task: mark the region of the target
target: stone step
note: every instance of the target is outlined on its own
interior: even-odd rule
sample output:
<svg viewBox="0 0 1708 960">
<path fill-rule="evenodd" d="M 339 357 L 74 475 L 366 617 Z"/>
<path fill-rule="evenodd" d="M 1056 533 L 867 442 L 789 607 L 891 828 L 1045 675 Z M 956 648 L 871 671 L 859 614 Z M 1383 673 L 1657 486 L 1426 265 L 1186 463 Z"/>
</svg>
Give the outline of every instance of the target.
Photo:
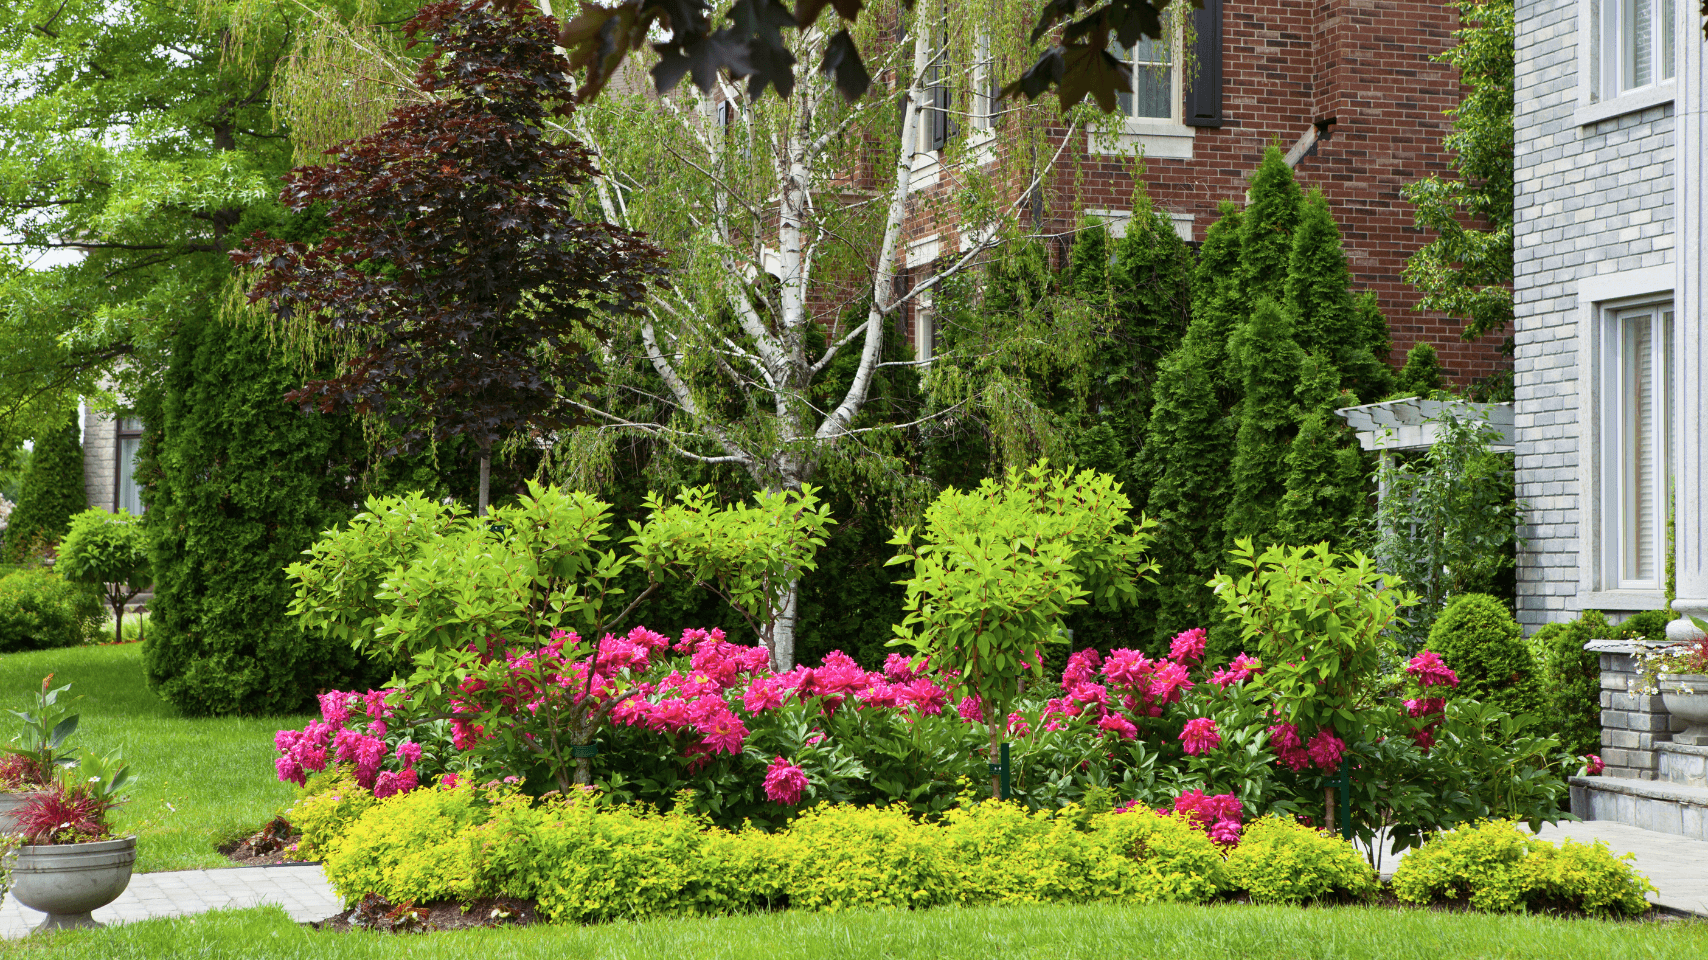
<svg viewBox="0 0 1708 960">
<path fill-rule="evenodd" d="M 1664 781 L 1609 777 L 1574 777 L 1569 778 L 1572 813 L 1583 820 L 1608 820 L 1656 832 L 1677 835 L 1699 840 L 1708 840 L 1708 788 Z"/>
<path fill-rule="evenodd" d="M 1672 742 L 1655 743 L 1659 781 L 1695 788 L 1708 788 L 1708 745 L 1687 744 Z"/>
</svg>

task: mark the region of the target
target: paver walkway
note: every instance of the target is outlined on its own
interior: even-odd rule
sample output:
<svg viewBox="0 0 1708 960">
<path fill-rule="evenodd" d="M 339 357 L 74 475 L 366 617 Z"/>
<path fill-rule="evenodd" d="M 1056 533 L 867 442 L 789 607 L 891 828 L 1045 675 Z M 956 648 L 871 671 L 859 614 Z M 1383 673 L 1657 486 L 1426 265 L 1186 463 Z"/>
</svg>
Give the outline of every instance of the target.
<svg viewBox="0 0 1708 960">
<path fill-rule="evenodd" d="M 237 868 L 137 874 L 118 901 L 94 913 L 96 919 L 107 924 L 147 918 L 189 915 L 214 909 L 279 904 L 297 922 L 325 919 L 341 911 L 341 906 L 317 865 Z M 1635 867 L 1648 876 L 1659 892 L 1649 898 L 1666 909 L 1708 917 L 1708 842 L 1644 830 L 1610 821 L 1587 821 L 1545 826 L 1538 836 L 1556 843 L 1567 837 L 1584 843 L 1601 838 L 1616 854 L 1635 853 Z M 8 896 L 0 907 L 0 939 L 25 936 L 44 915 L 24 908 Z M 1391 857 L 1383 866 L 1385 875 L 1397 864 Z"/>
<path fill-rule="evenodd" d="M 94 911 L 95 920 L 108 924 L 155 917 L 183 916 L 221 908 L 237 908 L 280 904 L 294 920 L 301 922 L 324 919 L 341 911 L 342 907 L 316 864 L 287 866 L 245 867 L 135 874 L 122 897 L 107 907 Z M 21 906 L 9 895 L 0 907 L 0 938 L 20 938 L 39 924 L 45 915 Z"/>
</svg>

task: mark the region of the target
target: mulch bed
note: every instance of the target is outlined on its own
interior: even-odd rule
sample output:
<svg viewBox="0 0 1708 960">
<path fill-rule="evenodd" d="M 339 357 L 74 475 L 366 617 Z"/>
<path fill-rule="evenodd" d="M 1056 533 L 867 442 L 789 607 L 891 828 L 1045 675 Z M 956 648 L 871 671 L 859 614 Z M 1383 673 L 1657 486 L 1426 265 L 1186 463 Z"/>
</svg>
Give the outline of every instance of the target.
<svg viewBox="0 0 1708 960">
<path fill-rule="evenodd" d="M 255 834 L 242 840 L 226 844 L 217 849 L 220 853 L 236 864 L 244 866 L 265 866 L 314 863 L 299 859 L 294 852 L 300 836 L 283 817 L 278 817 L 271 821 Z"/>
<path fill-rule="evenodd" d="M 530 899 L 500 897 L 477 899 L 471 902 L 443 901 L 420 905 L 412 904 L 394 905 L 374 894 L 369 894 L 355 906 L 337 915 L 308 925 L 317 930 L 340 932 L 359 930 L 395 933 L 420 933 L 437 931 L 505 926 L 527 926 L 539 922 L 536 902 Z"/>
</svg>

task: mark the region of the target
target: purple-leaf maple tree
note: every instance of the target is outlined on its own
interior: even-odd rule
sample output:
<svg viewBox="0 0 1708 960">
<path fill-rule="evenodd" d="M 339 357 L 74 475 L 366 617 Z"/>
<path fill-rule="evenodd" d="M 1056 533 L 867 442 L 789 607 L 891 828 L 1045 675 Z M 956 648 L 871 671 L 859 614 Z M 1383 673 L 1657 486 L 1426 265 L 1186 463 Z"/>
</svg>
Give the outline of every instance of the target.
<svg viewBox="0 0 1708 960">
<path fill-rule="evenodd" d="M 426 99 L 395 110 L 380 131 L 333 148 L 329 164 L 298 168 L 287 177 L 281 201 L 295 211 L 323 204 L 331 228 L 315 243 L 285 242 L 258 234 L 232 256 L 237 263 L 260 269 L 250 302 L 264 301 L 287 323 L 324 325 L 350 346 L 332 378 L 311 381 L 286 396 L 311 411 L 349 410 L 385 419 L 398 435 L 392 453 L 462 436 L 481 451 L 479 513 L 485 514 L 491 447 L 514 432 L 555 429 L 580 419 L 571 398 L 599 374 L 587 346 L 601 335 L 600 314 L 634 309 L 661 272 L 659 251 L 634 232 L 576 217 L 576 192 L 596 171 L 583 146 L 547 135 L 547 118 L 568 115 L 575 93 L 562 56 L 553 49 L 559 24 L 528 6 L 446 0 L 426 5 L 404 27 L 412 42 L 433 45 L 414 78 Z"/>
</svg>

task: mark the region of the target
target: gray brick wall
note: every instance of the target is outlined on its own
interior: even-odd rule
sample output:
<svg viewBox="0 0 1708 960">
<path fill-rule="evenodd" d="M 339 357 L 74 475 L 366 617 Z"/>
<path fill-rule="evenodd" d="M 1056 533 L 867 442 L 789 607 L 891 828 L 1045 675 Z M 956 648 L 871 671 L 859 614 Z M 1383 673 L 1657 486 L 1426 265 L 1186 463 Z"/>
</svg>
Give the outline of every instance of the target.
<svg viewBox="0 0 1708 960">
<path fill-rule="evenodd" d="M 1587 343 L 1579 343 L 1578 278 L 1670 264 L 1672 253 L 1673 110 L 1668 104 L 1583 127 L 1573 121 L 1578 102 L 1578 0 L 1516 0 L 1514 303 L 1516 464 L 1519 496 L 1530 504 L 1518 566 L 1518 616 L 1527 629 L 1576 616 L 1591 515 L 1583 498 L 1583 470 L 1591 461 L 1587 446 L 1593 436 L 1580 421 L 1580 405 L 1590 385 L 1581 381 Z"/>
<path fill-rule="evenodd" d="M 116 420 L 110 415 L 90 408 L 84 411 L 83 438 L 85 485 L 88 505 L 111 510 L 114 505 L 114 485 Z"/>
</svg>

